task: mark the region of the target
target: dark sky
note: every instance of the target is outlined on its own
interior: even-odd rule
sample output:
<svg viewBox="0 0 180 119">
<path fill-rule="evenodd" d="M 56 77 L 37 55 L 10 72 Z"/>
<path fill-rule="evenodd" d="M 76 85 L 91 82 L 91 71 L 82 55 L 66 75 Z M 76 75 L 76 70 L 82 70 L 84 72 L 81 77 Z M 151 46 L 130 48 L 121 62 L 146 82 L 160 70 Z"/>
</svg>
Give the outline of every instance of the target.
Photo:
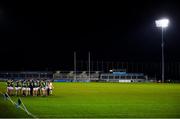
<svg viewBox="0 0 180 119">
<path fill-rule="evenodd" d="M 155 27 L 154 21 L 162 17 L 166 17 L 170 19 L 170 25 L 166 31 L 165 36 L 165 52 L 166 60 L 171 61 L 179 61 L 180 57 L 179 53 L 180 49 L 180 7 L 177 2 L 169 1 L 164 2 L 158 1 L 154 2 L 150 1 L 144 1 L 146 2 L 138 1 L 134 2 L 130 1 L 116 3 L 114 2 L 92 2 L 54 2 L 49 1 L 47 2 L 43 1 L 39 2 L 21 1 L 8 1 L 1 2 L 0 7 L 0 53 L 1 55 L 0 70 L 36 70 L 49 68 L 50 69 L 57 69 L 62 68 L 66 69 L 67 65 L 73 68 L 73 52 L 76 51 L 78 60 L 87 60 L 88 55 L 88 51 L 91 51 L 92 56 L 92 60 L 117 61 L 161 61 L 161 30 Z"/>
</svg>

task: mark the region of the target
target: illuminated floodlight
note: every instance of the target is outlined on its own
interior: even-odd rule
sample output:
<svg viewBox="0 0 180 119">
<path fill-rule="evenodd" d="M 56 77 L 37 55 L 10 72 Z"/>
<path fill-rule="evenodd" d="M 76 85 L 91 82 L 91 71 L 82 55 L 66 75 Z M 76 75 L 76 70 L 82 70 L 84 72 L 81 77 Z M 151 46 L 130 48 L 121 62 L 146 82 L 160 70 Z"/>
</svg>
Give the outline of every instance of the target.
<svg viewBox="0 0 180 119">
<path fill-rule="evenodd" d="M 168 19 L 159 19 L 161 20 L 156 20 L 155 23 L 156 23 L 156 27 L 160 27 L 164 28 L 168 27 L 169 21 Z"/>
<path fill-rule="evenodd" d="M 112 68 L 110 71 L 109 69 L 109 72 L 113 72 Z"/>
<path fill-rule="evenodd" d="M 164 18 L 165 19 L 160 19 L 155 21 L 156 25 L 156 27 L 161 27 L 162 29 L 162 41 L 161 45 L 162 49 L 162 82 L 164 82 L 164 72 L 165 74 L 164 70 L 165 66 L 164 65 L 164 34 L 163 36 L 164 32 L 164 28 L 168 27 L 169 21 L 168 19 Z"/>
</svg>

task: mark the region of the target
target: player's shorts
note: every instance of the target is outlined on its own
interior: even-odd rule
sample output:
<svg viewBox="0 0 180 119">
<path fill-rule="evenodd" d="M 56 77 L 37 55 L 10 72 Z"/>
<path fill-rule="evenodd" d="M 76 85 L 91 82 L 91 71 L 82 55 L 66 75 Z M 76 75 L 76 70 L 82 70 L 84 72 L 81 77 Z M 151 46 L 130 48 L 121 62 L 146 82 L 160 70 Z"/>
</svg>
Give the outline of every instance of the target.
<svg viewBox="0 0 180 119">
<path fill-rule="evenodd" d="M 47 89 L 44 87 L 40 89 L 44 90 L 43 91 Z"/>
<path fill-rule="evenodd" d="M 46 86 L 45 88 L 47 91 L 48 87 L 48 86 Z"/>
<path fill-rule="evenodd" d="M 16 90 L 20 90 L 22 88 L 20 87 L 15 87 Z"/>
<path fill-rule="evenodd" d="M 25 90 L 27 89 L 24 87 L 22 87 L 23 92 Z"/>
<path fill-rule="evenodd" d="M 11 87 L 7 87 L 8 90 L 13 90 L 15 88 Z"/>
<path fill-rule="evenodd" d="M 37 92 L 40 88 L 41 87 L 36 87 Z"/>
<path fill-rule="evenodd" d="M 38 91 L 39 88 L 37 87 L 32 89 L 34 90 L 32 91 Z"/>
<path fill-rule="evenodd" d="M 27 91 L 30 91 L 30 88 L 26 88 Z"/>
</svg>

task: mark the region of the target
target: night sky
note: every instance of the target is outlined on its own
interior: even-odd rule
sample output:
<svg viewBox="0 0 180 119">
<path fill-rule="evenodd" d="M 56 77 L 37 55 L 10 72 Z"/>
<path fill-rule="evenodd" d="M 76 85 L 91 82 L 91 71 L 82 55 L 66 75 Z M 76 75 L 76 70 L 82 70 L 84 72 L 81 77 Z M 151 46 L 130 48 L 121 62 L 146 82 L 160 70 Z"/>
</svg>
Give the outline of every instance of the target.
<svg viewBox="0 0 180 119">
<path fill-rule="evenodd" d="M 145 1 L 146 2 L 138 1 L 134 2 L 130 1 L 116 3 L 114 2 L 93 2 L 59 2 L 44 1 L 38 2 L 6 1 L 0 3 L 0 54 L 1 59 L 0 66 L 0 70 L 43 70 L 47 69 L 54 70 L 62 68 L 62 69 L 66 70 L 69 65 L 73 70 L 73 52 L 77 51 L 77 60 L 82 60 L 86 61 L 88 58 L 88 51 L 90 51 L 92 55 L 92 60 L 116 61 L 152 61 L 161 62 L 161 29 L 156 28 L 154 20 L 165 17 L 170 19 L 170 25 L 167 29 L 165 35 L 165 55 L 166 61 L 180 61 L 180 57 L 179 53 L 180 49 L 180 7 L 177 2 Z"/>
</svg>

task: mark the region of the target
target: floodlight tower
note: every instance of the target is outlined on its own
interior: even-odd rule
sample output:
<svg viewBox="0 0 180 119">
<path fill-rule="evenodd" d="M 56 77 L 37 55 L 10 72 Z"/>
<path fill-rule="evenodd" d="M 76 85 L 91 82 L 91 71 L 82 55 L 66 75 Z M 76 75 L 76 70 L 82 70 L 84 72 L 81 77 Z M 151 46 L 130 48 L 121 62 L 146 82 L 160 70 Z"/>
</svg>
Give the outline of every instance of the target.
<svg viewBox="0 0 180 119">
<path fill-rule="evenodd" d="M 91 61 L 90 50 L 88 53 L 89 67 L 88 65 L 89 71 L 89 82 L 91 79 Z"/>
<path fill-rule="evenodd" d="M 74 82 L 76 82 L 76 75 L 77 71 L 76 66 L 76 52 L 74 52 Z"/>
<path fill-rule="evenodd" d="M 162 49 L 162 82 L 164 82 L 164 41 L 163 37 L 164 39 L 163 34 L 165 28 L 168 27 L 169 21 L 168 19 L 164 18 L 165 19 L 160 19 L 155 21 L 156 27 L 160 27 L 162 30 L 162 41 L 161 45 Z"/>
</svg>

